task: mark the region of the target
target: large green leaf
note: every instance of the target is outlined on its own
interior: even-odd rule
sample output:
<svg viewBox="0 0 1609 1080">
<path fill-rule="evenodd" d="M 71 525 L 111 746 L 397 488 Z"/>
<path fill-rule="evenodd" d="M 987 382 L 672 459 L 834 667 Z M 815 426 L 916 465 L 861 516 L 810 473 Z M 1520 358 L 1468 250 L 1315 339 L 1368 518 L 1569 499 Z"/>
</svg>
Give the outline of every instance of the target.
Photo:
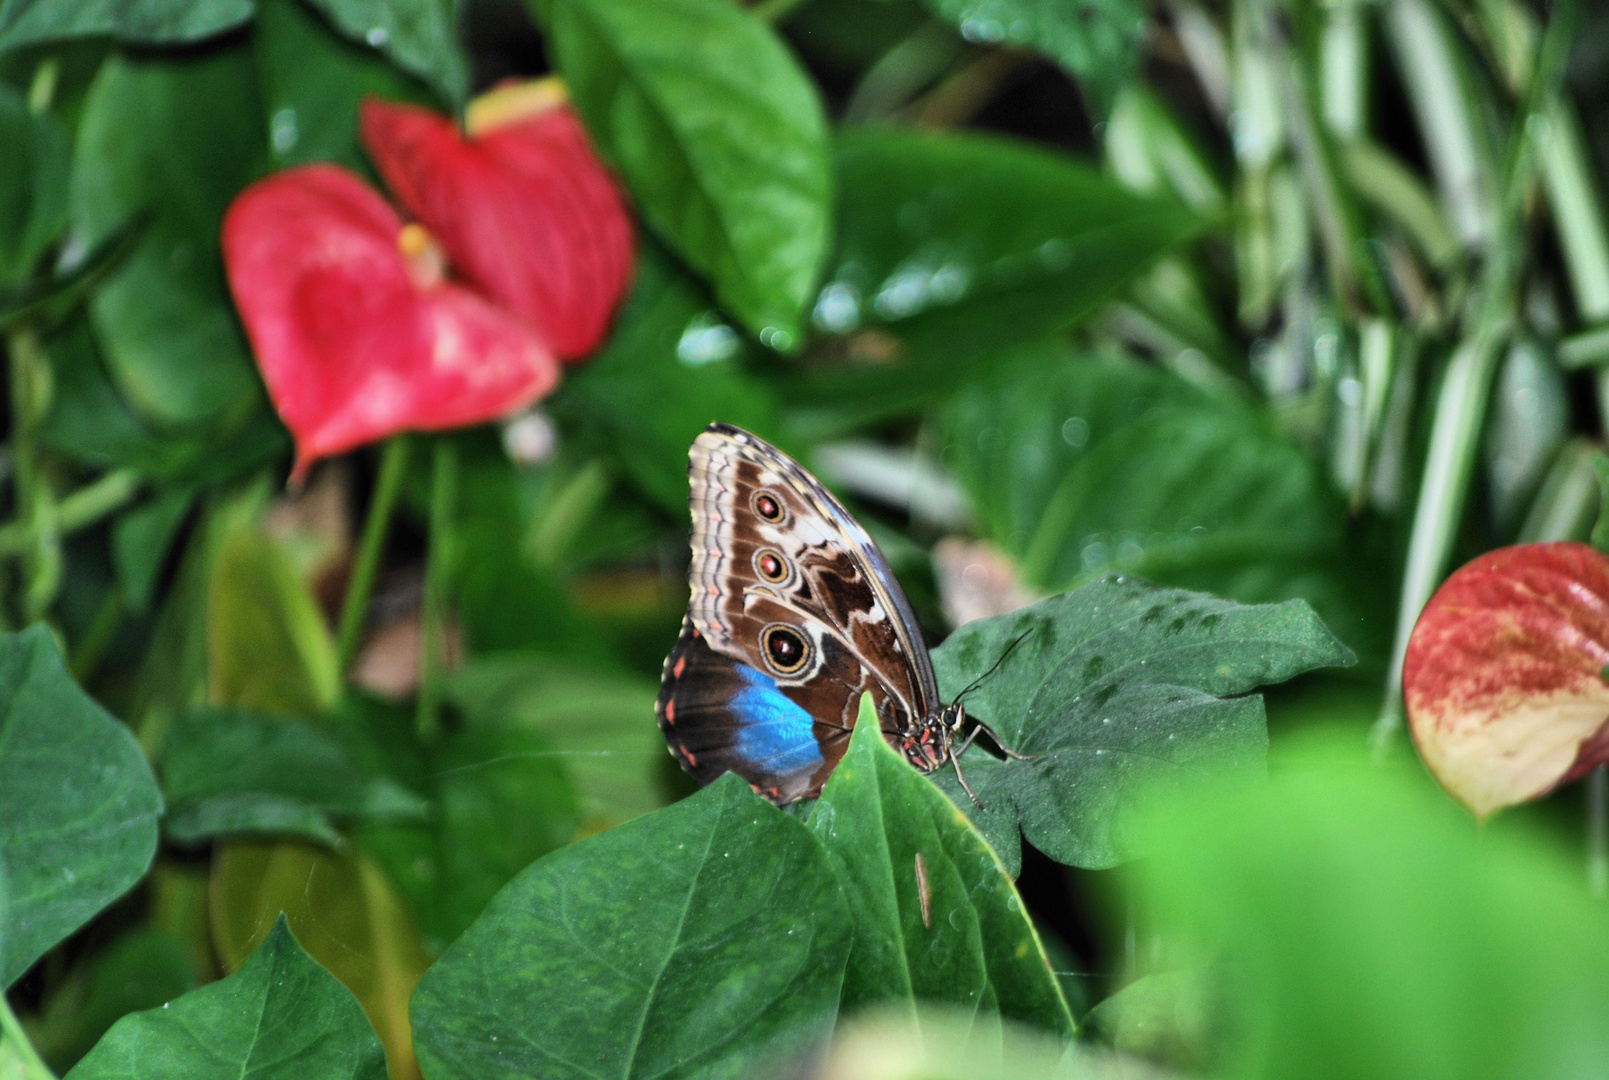
<svg viewBox="0 0 1609 1080">
<path fill-rule="evenodd" d="M 1043 950 L 1009 875 L 990 846 L 951 802 L 888 746 L 868 697 L 864 700 L 851 744 L 810 815 L 809 826 L 828 853 L 854 915 L 854 944 L 846 972 L 842 1003 L 845 1010 L 886 1001 L 914 1004 L 917 1000 L 955 1004 L 987 1018 L 997 1013 L 1071 1038 L 1074 1025 Z"/>
<path fill-rule="evenodd" d="M 686 453 L 694 438 L 712 421 L 719 420 L 764 434 L 774 428 L 776 411 L 773 390 L 743 370 L 747 343 L 719 317 L 701 288 L 690 280 L 657 245 L 647 244 L 639 256 L 633 293 L 604 351 L 566 381 L 557 407 L 577 412 L 603 429 L 634 479 L 663 506 L 680 517 L 687 502 Z"/>
<path fill-rule="evenodd" d="M 676 805 L 555 852 L 517 877 L 421 980 L 411 1011 L 420 1061 L 433 1080 L 515 1078 L 741 1077 L 772 1071 L 830 1029 L 850 945 L 849 914 L 824 853 L 802 824 L 759 799 L 736 776 L 728 776 Z"/>
<path fill-rule="evenodd" d="M 317 161 L 331 161 L 362 172 L 370 169 L 358 141 L 358 107 L 364 97 L 373 96 L 389 100 L 426 100 L 429 96 L 422 87 L 368 47 L 344 39 L 301 0 L 261 0 L 252 40 L 274 166 L 282 168 Z"/>
<path fill-rule="evenodd" d="M 1138 915 L 1176 955 L 1218 960 L 1210 986 L 1219 1017 L 1212 1075 L 1231 1078 L 1284 1077 L 1325 1080 L 1365 1076 L 1381 1080 L 1555 1080 L 1603 1075 L 1609 1053 L 1609 931 L 1602 905 L 1587 898 L 1578 854 L 1517 821 L 1479 829 L 1416 768 L 1372 763 L 1356 728 L 1339 728 L 1286 748 L 1267 782 L 1228 786 L 1186 806 L 1159 793 L 1147 832 L 1154 854 L 1129 872 Z"/>
<path fill-rule="evenodd" d="M 233 976 L 191 992 L 162 1007 L 124 1017 L 68 1075 L 76 1080 L 203 1080 L 226 1076 L 249 1076 L 257 1080 L 385 1080 L 384 1051 L 353 996 L 302 950 L 281 915 L 264 943 Z"/>
<path fill-rule="evenodd" d="M 305 843 L 233 841 L 220 846 L 214 858 L 208 896 L 213 945 L 227 970 L 247 966 L 282 912 L 308 953 L 355 996 L 384 1046 L 394 1077 L 417 1076 L 407 1016 L 408 997 L 428 961 L 403 905 L 376 864 L 352 847 L 341 853 Z"/>
<path fill-rule="evenodd" d="M 379 50 L 400 68 L 428 81 L 446 100 L 460 105 L 468 94 L 469 63 L 459 43 L 458 28 L 461 0 L 306 0 L 325 15 L 335 27 L 351 39 Z"/>
<path fill-rule="evenodd" d="M 56 239 L 66 223 L 67 143 L 58 125 L 48 116 L 31 114 L 22 95 L 0 83 L 0 160 L 6 163 L 0 171 L 0 287 L 9 286 L 31 275 L 46 248 Z"/>
<path fill-rule="evenodd" d="M 826 122 L 813 84 L 767 24 L 726 0 L 531 0 L 544 14 L 555 61 L 602 153 L 621 171 L 643 217 L 682 258 L 710 280 L 720 303 L 769 344 L 786 352 L 802 340 L 801 311 L 816 281 L 829 236 L 830 172 Z"/>
<path fill-rule="evenodd" d="M 225 836 L 276 834 L 298 836 L 335 846 L 341 842 L 332 818 L 424 818 L 428 806 L 390 780 L 364 775 L 330 734 L 307 724 L 287 719 L 258 716 L 245 711 L 203 708 L 180 715 L 168 730 L 160 760 L 168 811 L 164 832 L 174 841 L 187 845 Z"/>
<path fill-rule="evenodd" d="M 1351 645 L 1372 645 L 1386 628 L 1370 621 L 1370 582 L 1359 583 L 1359 558 L 1346 543 L 1346 511 L 1315 463 L 1248 403 L 1210 396 L 1175 376 L 1122 357 L 1078 351 L 1055 341 L 1026 346 L 993 376 L 964 388 L 944 409 L 946 456 L 966 491 L 981 529 L 1020 562 L 1029 584 L 1056 592 L 1112 570 L 1251 602 L 1306 598 Z"/>
<path fill-rule="evenodd" d="M 0 0 L 0 51 L 38 42 L 91 35 L 111 35 L 134 44 L 180 43 L 200 40 L 238 25 L 252 16 L 252 0 Z"/>
<path fill-rule="evenodd" d="M 51 633 L 41 625 L 0 639 L 0 988 L 7 987 L 48 950 L 133 886 L 142 877 L 155 854 L 162 800 L 153 775 L 131 733 L 89 698 L 71 681 Z"/>
<path fill-rule="evenodd" d="M 1009 346 L 1040 339 L 1084 316 L 1197 226 L 1196 218 L 1176 204 L 1137 196 L 1093 168 L 1066 157 L 996 136 L 866 128 L 843 133 L 836 153 L 839 197 L 837 248 L 811 317 L 817 329 L 830 335 L 814 355 L 819 367 L 798 392 L 819 409 L 854 420 L 897 413 L 953 389 Z"/>
<path fill-rule="evenodd" d="M 946 701 L 1001 662 L 964 701 L 969 713 L 989 724 L 1007 747 L 1034 759 L 1001 761 L 976 748 L 964 755 L 961 768 L 984 809 L 980 810 L 957 785 L 953 769 L 940 774 L 941 785 L 1013 868 L 1019 863 L 1018 828 L 1040 850 L 1066 865 L 1105 868 L 1142 853 L 1132 819 L 1142 797 L 1164 783 L 1177 787 L 1220 772 L 1262 768 L 1267 738 L 1262 698 L 1247 692 L 1320 667 L 1351 664 L 1353 654 L 1329 633 L 1303 601 L 1253 607 L 1155 585 L 1124 575 L 1107 575 L 1079 589 L 1001 617 L 972 622 L 957 630 L 932 657 Z"/>
<path fill-rule="evenodd" d="M 242 46 L 193 57 L 112 57 L 103 65 L 87 97 L 77 136 L 70 200 L 74 239 L 92 246 L 139 211 L 149 210 L 153 218 L 135 253 L 95 293 L 90 308 L 107 362 L 117 384 L 143 414 L 166 425 L 246 413 L 260 397 L 257 380 L 229 299 L 219 251 L 220 220 L 233 195 L 264 170 L 267 145 L 250 51 Z"/>
<path fill-rule="evenodd" d="M 1033 48 L 1051 57 L 1093 92 L 1098 104 L 1109 105 L 1116 88 L 1133 74 L 1145 30 L 1146 5 L 1138 0 L 927 0 L 928 5 L 955 24 L 969 41 Z"/>
</svg>

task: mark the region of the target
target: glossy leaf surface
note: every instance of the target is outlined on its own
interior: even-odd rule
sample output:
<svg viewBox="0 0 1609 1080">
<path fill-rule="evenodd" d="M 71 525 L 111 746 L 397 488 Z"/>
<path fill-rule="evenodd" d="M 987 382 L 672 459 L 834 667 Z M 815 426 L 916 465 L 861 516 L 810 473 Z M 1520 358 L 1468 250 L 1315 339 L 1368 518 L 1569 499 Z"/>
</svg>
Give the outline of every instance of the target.
<svg viewBox="0 0 1609 1080">
<path fill-rule="evenodd" d="M 8 987 L 41 956 L 133 886 L 144 875 L 155 853 L 162 800 L 150 769 L 131 733 L 77 687 L 67 672 L 52 635 L 44 626 L 0 638 L 0 987 Z"/>
<path fill-rule="evenodd" d="M 468 62 L 459 43 L 458 22 L 463 0 L 307 0 L 348 38 L 380 51 L 401 69 L 427 80 L 447 101 L 459 103 L 467 96 L 469 77 Z"/>
<path fill-rule="evenodd" d="M 1490 552 L 1461 567 L 1433 595 L 1414 628 L 1403 666 L 1404 695 L 1413 736 L 1425 763 L 1445 788 L 1480 818 L 1509 805 L 1535 798 L 1609 760 L 1609 602 L 1609 557 L 1583 544 L 1561 542 L 1521 545 Z"/>
<path fill-rule="evenodd" d="M 402 222 L 377 194 L 348 172 L 324 164 L 280 172 L 252 187 L 233 204 L 223 227 L 228 277 L 272 400 L 297 440 L 296 475 L 304 474 L 312 461 L 405 430 L 437 430 L 481 422 L 515 411 L 550 390 L 559 373 L 550 350 L 522 323 L 475 294 L 442 279 L 440 269 L 409 267 L 398 248 Z"/>
<path fill-rule="evenodd" d="M 538 7 L 543 13 L 555 62 L 602 153 L 621 172 L 641 214 L 673 250 L 710 281 L 718 301 L 750 330 L 785 352 L 802 342 L 802 310 L 812 290 L 828 243 L 831 183 L 826 122 L 815 89 L 769 25 L 725 0 L 558 0 Z"/>
<path fill-rule="evenodd" d="M 633 234 L 620 191 L 592 150 L 587 134 L 568 104 L 549 101 L 465 138 L 450 118 L 423 108 L 371 100 L 362 107 L 363 142 L 391 191 L 440 241 L 454 267 L 491 299 L 533 325 L 558 358 L 581 359 L 598 345 L 631 278 Z M 523 88 L 495 92 L 511 97 Z"/>
<path fill-rule="evenodd" d="M 971 1022 L 989 1024 L 996 1013 L 1071 1038 L 1075 1028 L 1043 950 L 1009 875 L 985 840 L 949 800 L 887 745 L 872 707 L 864 700 L 851 745 L 810 814 L 808 825 L 824 847 L 854 912 L 855 941 L 845 975 L 843 1008 L 854 1009 L 884 1002 L 944 1002 L 972 1012 Z"/>
<path fill-rule="evenodd" d="M 737 777 L 726 778 L 664 810 L 562 849 L 535 864 L 509 885 L 421 981 L 412 1006 L 421 1062 L 432 1079 L 517 1077 L 740 1077 L 790 1059 L 831 1027 L 850 944 L 849 914 L 826 858 L 802 824 L 756 797 Z"/>
<path fill-rule="evenodd" d="M 839 197 L 836 246 L 811 316 L 815 329 L 832 336 L 819 348 L 822 369 L 799 388 L 811 401 L 841 417 L 858 420 L 898 413 L 957 387 L 1005 348 L 1041 338 L 1076 322 L 1198 225 L 1193 216 L 1176 204 L 1138 197 L 1086 164 L 1018 141 L 988 135 L 864 128 L 841 134 L 835 158 Z"/>
<path fill-rule="evenodd" d="M 5 0 L 0 3 L 0 51 L 37 42 L 92 35 L 112 35 L 124 41 L 143 44 L 180 43 L 200 40 L 238 25 L 252 16 L 252 0 L 132 0 L 128 2 L 109 2 L 105 0 Z"/>
<path fill-rule="evenodd" d="M 1313 669 L 1353 663 L 1352 653 L 1332 636 L 1303 601 L 1248 607 L 1201 594 L 1163 588 L 1131 577 L 1110 574 L 1074 591 L 1007 615 L 966 624 L 932 654 L 942 696 L 947 700 L 1011 652 L 965 701 L 968 712 L 990 725 L 1006 746 L 1035 760 L 1006 762 L 989 756 L 981 740 L 959 763 L 984 809 L 980 811 L 955 782 L 953 769 L 936 774 L 947 794 L 971 818 L 1014 872 L 1018 864 L 1018 827 L 1039 850 L 1066 864 L 1090 868 L 1108 867 L 1142 853 L 1132 819 L 1143 798 L 1161 786 L 1187 787 L 1207 775 L 1262 769 L 1267 739 L 1262 698 L 1249 692 Z"/>
<path fill-rule="evenodd" d="M 262 1080 L 385 1080 L 385 1059 L 380 1043 L 351 994 L 302 950 L 281 915 L 261 946 L 231 977 L 193 991 L 167 1005 L 123 1018 L 69 1075 L 76 1080 L 199 1080 L 227 1075 L 256 1077 Z"/>
</svg>

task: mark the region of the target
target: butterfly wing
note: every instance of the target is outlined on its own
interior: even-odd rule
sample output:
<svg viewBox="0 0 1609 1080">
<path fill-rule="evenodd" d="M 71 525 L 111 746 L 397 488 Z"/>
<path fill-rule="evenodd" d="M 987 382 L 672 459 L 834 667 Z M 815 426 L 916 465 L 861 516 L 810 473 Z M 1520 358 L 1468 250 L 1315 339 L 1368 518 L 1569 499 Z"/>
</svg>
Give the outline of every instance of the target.
<svg viewBox="0 0 1609 1080">
<path fill-rule="evenodd" d="M 932 668 L 907 601 L 874 542 L 823 486 L 791 458 L 757 437 L 726 425 L 710 425 L 690 450 L 690 506 L 693 520 L 690 606 L 683 635 L 667 662 L 659 715 L 673 749 L 691 750 L 698 764 L 683 763 L 702 781 L 731 768 L 780 803 L 817 792 L 846 749 L 863 691 L 871 693 L 883 731 L 893 741 L 938 706 Z M 811 719 L 811 734 L 820 751 L 819 764 L 805 755 L 758 758 L 781 751 L 781 742 L 743 741 L 751 730 L 802 732 L 800 714 Z M 787 760 L 792 770 L 780 778 L 775 763 Z"/>
</svg>

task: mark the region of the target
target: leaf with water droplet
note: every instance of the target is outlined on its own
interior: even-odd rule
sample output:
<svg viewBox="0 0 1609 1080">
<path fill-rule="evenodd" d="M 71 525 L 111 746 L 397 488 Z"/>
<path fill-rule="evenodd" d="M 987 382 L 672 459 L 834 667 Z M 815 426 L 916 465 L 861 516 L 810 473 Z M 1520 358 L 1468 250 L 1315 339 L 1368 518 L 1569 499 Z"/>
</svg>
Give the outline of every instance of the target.
<svg viewBox="0 0 1609 1080">
<path fill-rule="evenodd" d="M 976 746 L 961 760 L 961 769 L 985 809 L 980 811 L 960 788 L 950 768 L 938 775 L 939 784 L 1014 869 L 1020 864 L 1019 829 L 1035 847 L 1061 862 L 1088 868 L 1108 867 L 1140 854 L 1131 819 L 1141 800 L 1159 784 L 1177 787 L 1230 771 L 1263 768 L 1267 736 L 1262 698 L 1250 691 L 1320 667 L 1350 665 L 1355 659 L 1302 600 L 1251 607 L 1199 593 L 1163 588 L 1132 577 L 1108 576 L 1009 615 L 968 623 L 932 654 L 941 692 L 948 699 L 992 667 L 1013 642 L 1021 641 L 965 701 L 968 713 L 989 724 L 1006 746 L 1033 759 L 1000 761 Z"/>
</svg>

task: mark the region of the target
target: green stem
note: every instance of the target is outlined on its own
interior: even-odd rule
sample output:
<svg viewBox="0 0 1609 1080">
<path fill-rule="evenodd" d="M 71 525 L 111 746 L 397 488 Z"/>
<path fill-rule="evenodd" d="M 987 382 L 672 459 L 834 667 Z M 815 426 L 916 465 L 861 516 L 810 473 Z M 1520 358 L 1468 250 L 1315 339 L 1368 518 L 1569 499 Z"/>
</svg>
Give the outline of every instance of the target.
<svg viewBox="0 0 1609 1080">
<path fill-rule="evenodd" d="M 106 474 L 54 504 L 54 527 L 60 537 L 65 537 L 92 525 L 127 505 L 141 489 L 141 478 L 133 470 L 118 470 Z M 32 531 L 24 521 L 16 521 L 0 527 L 0 558 L 19 556 L 28 553 L 34 542 Z"/>
<path fill-rule="evenodd" d="M 416 726 L 421 739 L 430 740 L 439 731 L 440 678 L 443 640 L 444 595 L 452 564 L 453 522 L 458 474 L 458 451 L 447 437 L 435 442 L 429 517 L 430 538 L 422 605 Z"/>
<path fill-rule="evenodd" d="M 26 327 L 15 330 L 8 337 L 12 418 L 11 445 L 15 475 L 16 526 L 21 533 L 20 553 L 26 555 L 22 610 L 24 623 L 38 621 L 48 610 L 60 585 L 62 566 L 61 540 L 55 497 L 38 461 L 37 428 L 48 407 L 49 372 L 36 335 Z"/>
<path fill-rule="evenodd" d="M 94 672 L 112 641 L 120 625 L 124 610 L 121 588 L 114 585 L 107 593 L 93 620 L 75 647 L 71 656 L 70 669 L 75 680 L 81 683 L 86 682 Z"/>
<path fill-rule="evenodd" d="M 408 444 L 405 435 L 391 437 L 384 445 L 376 484 L 367 513 L 359 549 L 356 555 L 343 602 L 339 624 L 339 669 L 343 676 L 351 669 L 361 643 L 368 605 L 407 464 Z"/>
<path fill-rule="evenodd" d="M 39 1056 L 14 1013 L 4 994 L 0 992 L 0 1044 L 6 1044 L 14 1058 L 22 1064 L 21 1080 L 55 1080 L 55 1075 Z"/>
<path fill-rule="evenodd" d="M 1600 765 L 1589 774 L 1587 789 L 1588 813 L 1588 848 L 1587 865 L 1589 889 L 1592 896 L 1602 899 L 1609 896 L 1609 769 Z"/>
</svg>

